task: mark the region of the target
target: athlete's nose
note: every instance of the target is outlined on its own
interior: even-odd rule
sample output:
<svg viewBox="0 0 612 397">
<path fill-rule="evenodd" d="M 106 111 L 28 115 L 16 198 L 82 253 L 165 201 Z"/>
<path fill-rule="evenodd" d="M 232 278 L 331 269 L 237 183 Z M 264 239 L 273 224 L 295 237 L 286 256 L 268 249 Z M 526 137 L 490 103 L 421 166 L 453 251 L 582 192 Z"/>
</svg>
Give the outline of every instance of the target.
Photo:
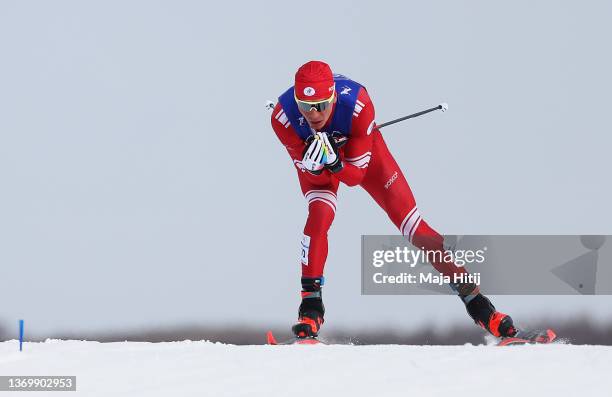
<svg viewBox="0 0 612 397">
<path fill-rule="evenodd" d="M 316 111 L 314 111 L 314 114 L 312 111 L 308 113 L 308 118 L 312 121 L 316 121 L 320 120 L 322 116 L 320 112 Z"/>
</svg>

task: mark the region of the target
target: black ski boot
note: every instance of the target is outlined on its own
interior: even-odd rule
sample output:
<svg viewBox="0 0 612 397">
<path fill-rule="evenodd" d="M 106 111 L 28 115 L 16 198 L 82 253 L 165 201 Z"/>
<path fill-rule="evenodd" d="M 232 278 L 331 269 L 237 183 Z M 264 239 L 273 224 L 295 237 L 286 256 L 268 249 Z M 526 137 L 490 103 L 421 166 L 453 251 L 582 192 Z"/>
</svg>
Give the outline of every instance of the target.
<svg viewBox="0 0 612 397">
<path fill-rule="evenodd" d="M 508 315 L 497 311 L 489 299 L 479 293 L 476 295 L 460 296 L 464 302 L 469 315 L 477 324 L 495 336 L 503 338 L 516 336 L 517 330 L 514 326 L 512 318 Z"/>
<path fill-rule="evenodd" d="M 298 338 L 317 338 L 320 328 L 324 321 L 324 314 L 325 310 L 322 299 L 321 289 L 324 280 L 322 276 L 319 278 L 301 278 L 302 286 L 302 301 L 299 308 L 298 315 L 298 322 L 292 328 L 294 335 Z"/>
<path fill-rule="evenodd" d="M 534 343 L 550 343 L 556 339 L 556 335 L 551 329 L 541 330 L 522 330 L 515 327 L 512 318 L 508 315 L 497 311 L 489 299 L 479 293 L 476 295 L 460 296 L 466 305 L 466 308 L 469 314 L 476 323 L 496 337 L 503 338 L 499 345 Z"/>
</svg>

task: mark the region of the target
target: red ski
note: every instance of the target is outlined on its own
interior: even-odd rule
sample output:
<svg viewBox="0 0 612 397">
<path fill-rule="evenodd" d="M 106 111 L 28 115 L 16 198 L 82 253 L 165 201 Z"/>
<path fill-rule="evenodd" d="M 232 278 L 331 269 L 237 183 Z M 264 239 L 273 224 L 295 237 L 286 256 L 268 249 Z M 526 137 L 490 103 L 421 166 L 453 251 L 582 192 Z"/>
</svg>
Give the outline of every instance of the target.
<svg viewBox="0 0 612 397">
<path fill-rule="evenodd" d="M 519 331 L 515 337 L 511 337 L 502 339 L 497 345 L 498 346 L 520 345 L 531 344 L 545 344 L 552 343 L 556 338 L 556 334 L 550 328 L 544 331 L 528 332 L 523 331 Z"/>
<path fill-rule="evenodd" d="M 278 342 L 271 331 L 268 331 L 266 336 L 268 345 L 290 345 L 297 344 L 304 345 L 325 344 L 325 343 L 316 338 L 312 337 L 300 338 L 293 338 L 287 341 L 282 342 Z"/>
</svg>

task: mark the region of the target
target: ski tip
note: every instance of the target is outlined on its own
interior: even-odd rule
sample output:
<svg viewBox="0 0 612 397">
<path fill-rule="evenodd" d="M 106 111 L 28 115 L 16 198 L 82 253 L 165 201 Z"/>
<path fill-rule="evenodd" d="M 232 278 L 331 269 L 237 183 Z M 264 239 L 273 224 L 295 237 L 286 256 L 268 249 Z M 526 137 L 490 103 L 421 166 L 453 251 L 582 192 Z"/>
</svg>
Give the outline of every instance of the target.
<svg viewBox="0 0 612 397">
<path fill-rule="evenodd" d="M 548 341 L 545 343 L 550 343 L 554 341 L 557 337 L 556 333 L 552 330 L 551 329 L 547 329 L 546 334 L 547 332 Z"/>
<path fill-rule="evenodd" d="M 276 345 L 278 344 L 272 332 L 273 331 L 268 331 L 266 335 L 267 344 L 270 345 Z"/>
</svg>

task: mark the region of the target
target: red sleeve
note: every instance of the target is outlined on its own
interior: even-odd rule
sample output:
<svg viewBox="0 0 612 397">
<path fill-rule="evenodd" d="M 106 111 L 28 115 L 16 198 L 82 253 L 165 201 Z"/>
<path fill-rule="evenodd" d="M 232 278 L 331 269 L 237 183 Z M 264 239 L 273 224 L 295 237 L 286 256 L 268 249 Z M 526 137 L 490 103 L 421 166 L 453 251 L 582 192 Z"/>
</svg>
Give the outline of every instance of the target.
<svg viewBox="0 0 612 397">
<path fill-rule="evenodd" d="M 287 150 L 298 172 L 298 176 L 302 185 L 305 182 L 316 185 L 325 185 L 331 183 L 331 174 L 328 170 L 324 170 L 320 175 L 316 175 L 312 174 L 305 169 L 302 164 L 302 156 L 305 146 L 305 144 L 291 125 L 280 104 L 281 103 L 277 103 L 272 113 L 271 120 L 272 127 L 278 138 Z"/>
<path fill-rule="evenodd" d="M 361 88 L 359 92 L 353 115 L 350 135 L 348 140 L 341 155 L 344 165 L 343 169 L 333 175 L 348 186 L 354 186 L 360 184 L 365 174 L 371 157 L 372 137 L 371 133 L 375 125 L 375 112 L 373 104 L 365 88 Z"/>
</svg>

